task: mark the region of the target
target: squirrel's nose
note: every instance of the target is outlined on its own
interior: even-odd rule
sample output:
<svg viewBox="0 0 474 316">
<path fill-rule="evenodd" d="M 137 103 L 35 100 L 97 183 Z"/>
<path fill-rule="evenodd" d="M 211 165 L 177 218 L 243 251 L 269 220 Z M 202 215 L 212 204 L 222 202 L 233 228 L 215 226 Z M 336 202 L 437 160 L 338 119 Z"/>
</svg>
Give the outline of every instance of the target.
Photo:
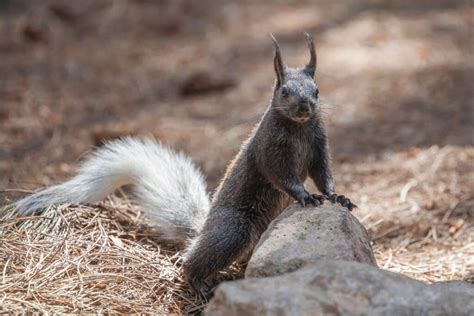
<svg viewBox="0 0 474 316">
<path fill-rule="evenodd" d="M 309 103 L 305 102 L 303 102 L 299 104 L 298 110 L 299 114 L 306 114 L 310 112 L 310 107 Z"/>
</svg>

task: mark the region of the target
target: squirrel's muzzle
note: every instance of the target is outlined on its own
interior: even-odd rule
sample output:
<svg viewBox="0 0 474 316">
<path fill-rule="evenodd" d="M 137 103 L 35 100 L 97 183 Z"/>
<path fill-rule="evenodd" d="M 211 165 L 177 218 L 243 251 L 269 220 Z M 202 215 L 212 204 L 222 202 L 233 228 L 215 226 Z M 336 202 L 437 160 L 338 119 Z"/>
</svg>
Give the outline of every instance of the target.
<svg viewBox="0 0 474 316">
<path fill-rule="evenodd" d="M 311 107 L 309 103 L 307 102 L 300 102 L 298 105 L 296 113 L 298 117 L 304 117 L 310 115 L 311 111 Z"/>
</svg>

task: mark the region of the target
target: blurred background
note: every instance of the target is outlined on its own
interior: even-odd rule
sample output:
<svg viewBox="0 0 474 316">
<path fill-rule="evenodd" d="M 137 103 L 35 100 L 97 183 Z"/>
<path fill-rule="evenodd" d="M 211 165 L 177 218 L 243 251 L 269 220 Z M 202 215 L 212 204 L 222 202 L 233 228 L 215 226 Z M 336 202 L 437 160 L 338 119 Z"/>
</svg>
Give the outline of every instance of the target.
<svg viewBox="0 0 474 316">
<path fill-rule="evenodd" d="M 473 38 L 474 10 L 470 1 L 437 0 L 401 1 L 362 0 L 346 1 L 188 1 L 116 0 L 48 1 L 0 0 L 0 191 L 0 203 L 7 203 L 21 195 L 17 190 L 31 190 L 63 180 L 73 173 L 84 155 L 105 140 L 127 135 L 151 135 L 192 157 L 207 176 L 210 191 L 215 188 L 228 163 L 265 110 L 271 97 L 274 78 L 272 61 L 273 53 L 269 33 L 274 33 L 280 42 L 284 60 L 291 66 L 302 66 L 309 57 L 302 32 L 307 31 L 314 37 L 318 54 L 317 80 L 320 88 L 333 157 L 333 168 L 339 193 L 347 194 L 360 208 L 354 212 L 369 229 L 380 266 L 428 281 L 455 279 L 471 280 L 474 266 L 474 135 Z"/>
</svg>

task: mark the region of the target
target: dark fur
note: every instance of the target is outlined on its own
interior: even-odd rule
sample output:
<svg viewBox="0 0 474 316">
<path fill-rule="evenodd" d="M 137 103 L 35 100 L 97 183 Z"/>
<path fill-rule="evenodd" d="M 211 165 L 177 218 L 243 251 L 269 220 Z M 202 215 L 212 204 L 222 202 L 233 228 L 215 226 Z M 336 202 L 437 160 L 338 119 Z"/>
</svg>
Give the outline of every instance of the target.
<svg viewBox="0 0 474 316">
<path fill-rule="evenodd" d="M 199 236 L 191 242 L 185 257 L 184 268 L 185 276 L 192 287 L 197 291 L 202 290 L 206 280 L 233 262 L 246 260 L 270 222 L 286 208 L 293 198 L 303 205 L 310 203 L 319 206 L 325 197 L 351 209 L 355 206 L 347 198 L 335 194 L 334 184 L 330 169 L 326 132 L 318 108 L 318 89 L 314 81 L 316 66 L 316 57 L 312 40 L 306 35 L 312 58 L 306 67 L 298 69 L 287 68 L 282 61 L 278 45 L 274 39 L 276 53 L 274 62 L 277 79 L 271 104 L 249 138 L 244 143 L 239 153 L 229 166 L 225 175 L 214 196 L 209 216 Z M 307 192 L 303 184 L 309 175 L 323 195 L 312 195 Z"/>
</svg>

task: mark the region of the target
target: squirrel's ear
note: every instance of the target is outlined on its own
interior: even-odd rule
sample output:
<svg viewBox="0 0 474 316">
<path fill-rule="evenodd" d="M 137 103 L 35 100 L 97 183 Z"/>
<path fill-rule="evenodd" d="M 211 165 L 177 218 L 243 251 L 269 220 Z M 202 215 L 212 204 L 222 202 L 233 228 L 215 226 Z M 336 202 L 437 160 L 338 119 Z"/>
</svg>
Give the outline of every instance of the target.
<svg viewBox="0 0 474 316">
<path fill-rule="evenodd" d="M 306 67 L 307 72 L 314 78 L 315 73 L 316 71 L 317 61 L 317 57 L 315 48 L 314 43 L 312 38 L 309 34 L 305 32 L 304 34 L 307 42 L 310 53 L 310 60 Z"/>
<path fill-rule="evenodd" d="M 285 73 L 285 68 L 281 55 L 278 43 L 274 36 L 271 33 L 270 35 L 272 39 L 275 51 L 274 62 L 274 67 L 277 79 L 277 88 L 280 86 L 284 79 Z"/>
</svg>

